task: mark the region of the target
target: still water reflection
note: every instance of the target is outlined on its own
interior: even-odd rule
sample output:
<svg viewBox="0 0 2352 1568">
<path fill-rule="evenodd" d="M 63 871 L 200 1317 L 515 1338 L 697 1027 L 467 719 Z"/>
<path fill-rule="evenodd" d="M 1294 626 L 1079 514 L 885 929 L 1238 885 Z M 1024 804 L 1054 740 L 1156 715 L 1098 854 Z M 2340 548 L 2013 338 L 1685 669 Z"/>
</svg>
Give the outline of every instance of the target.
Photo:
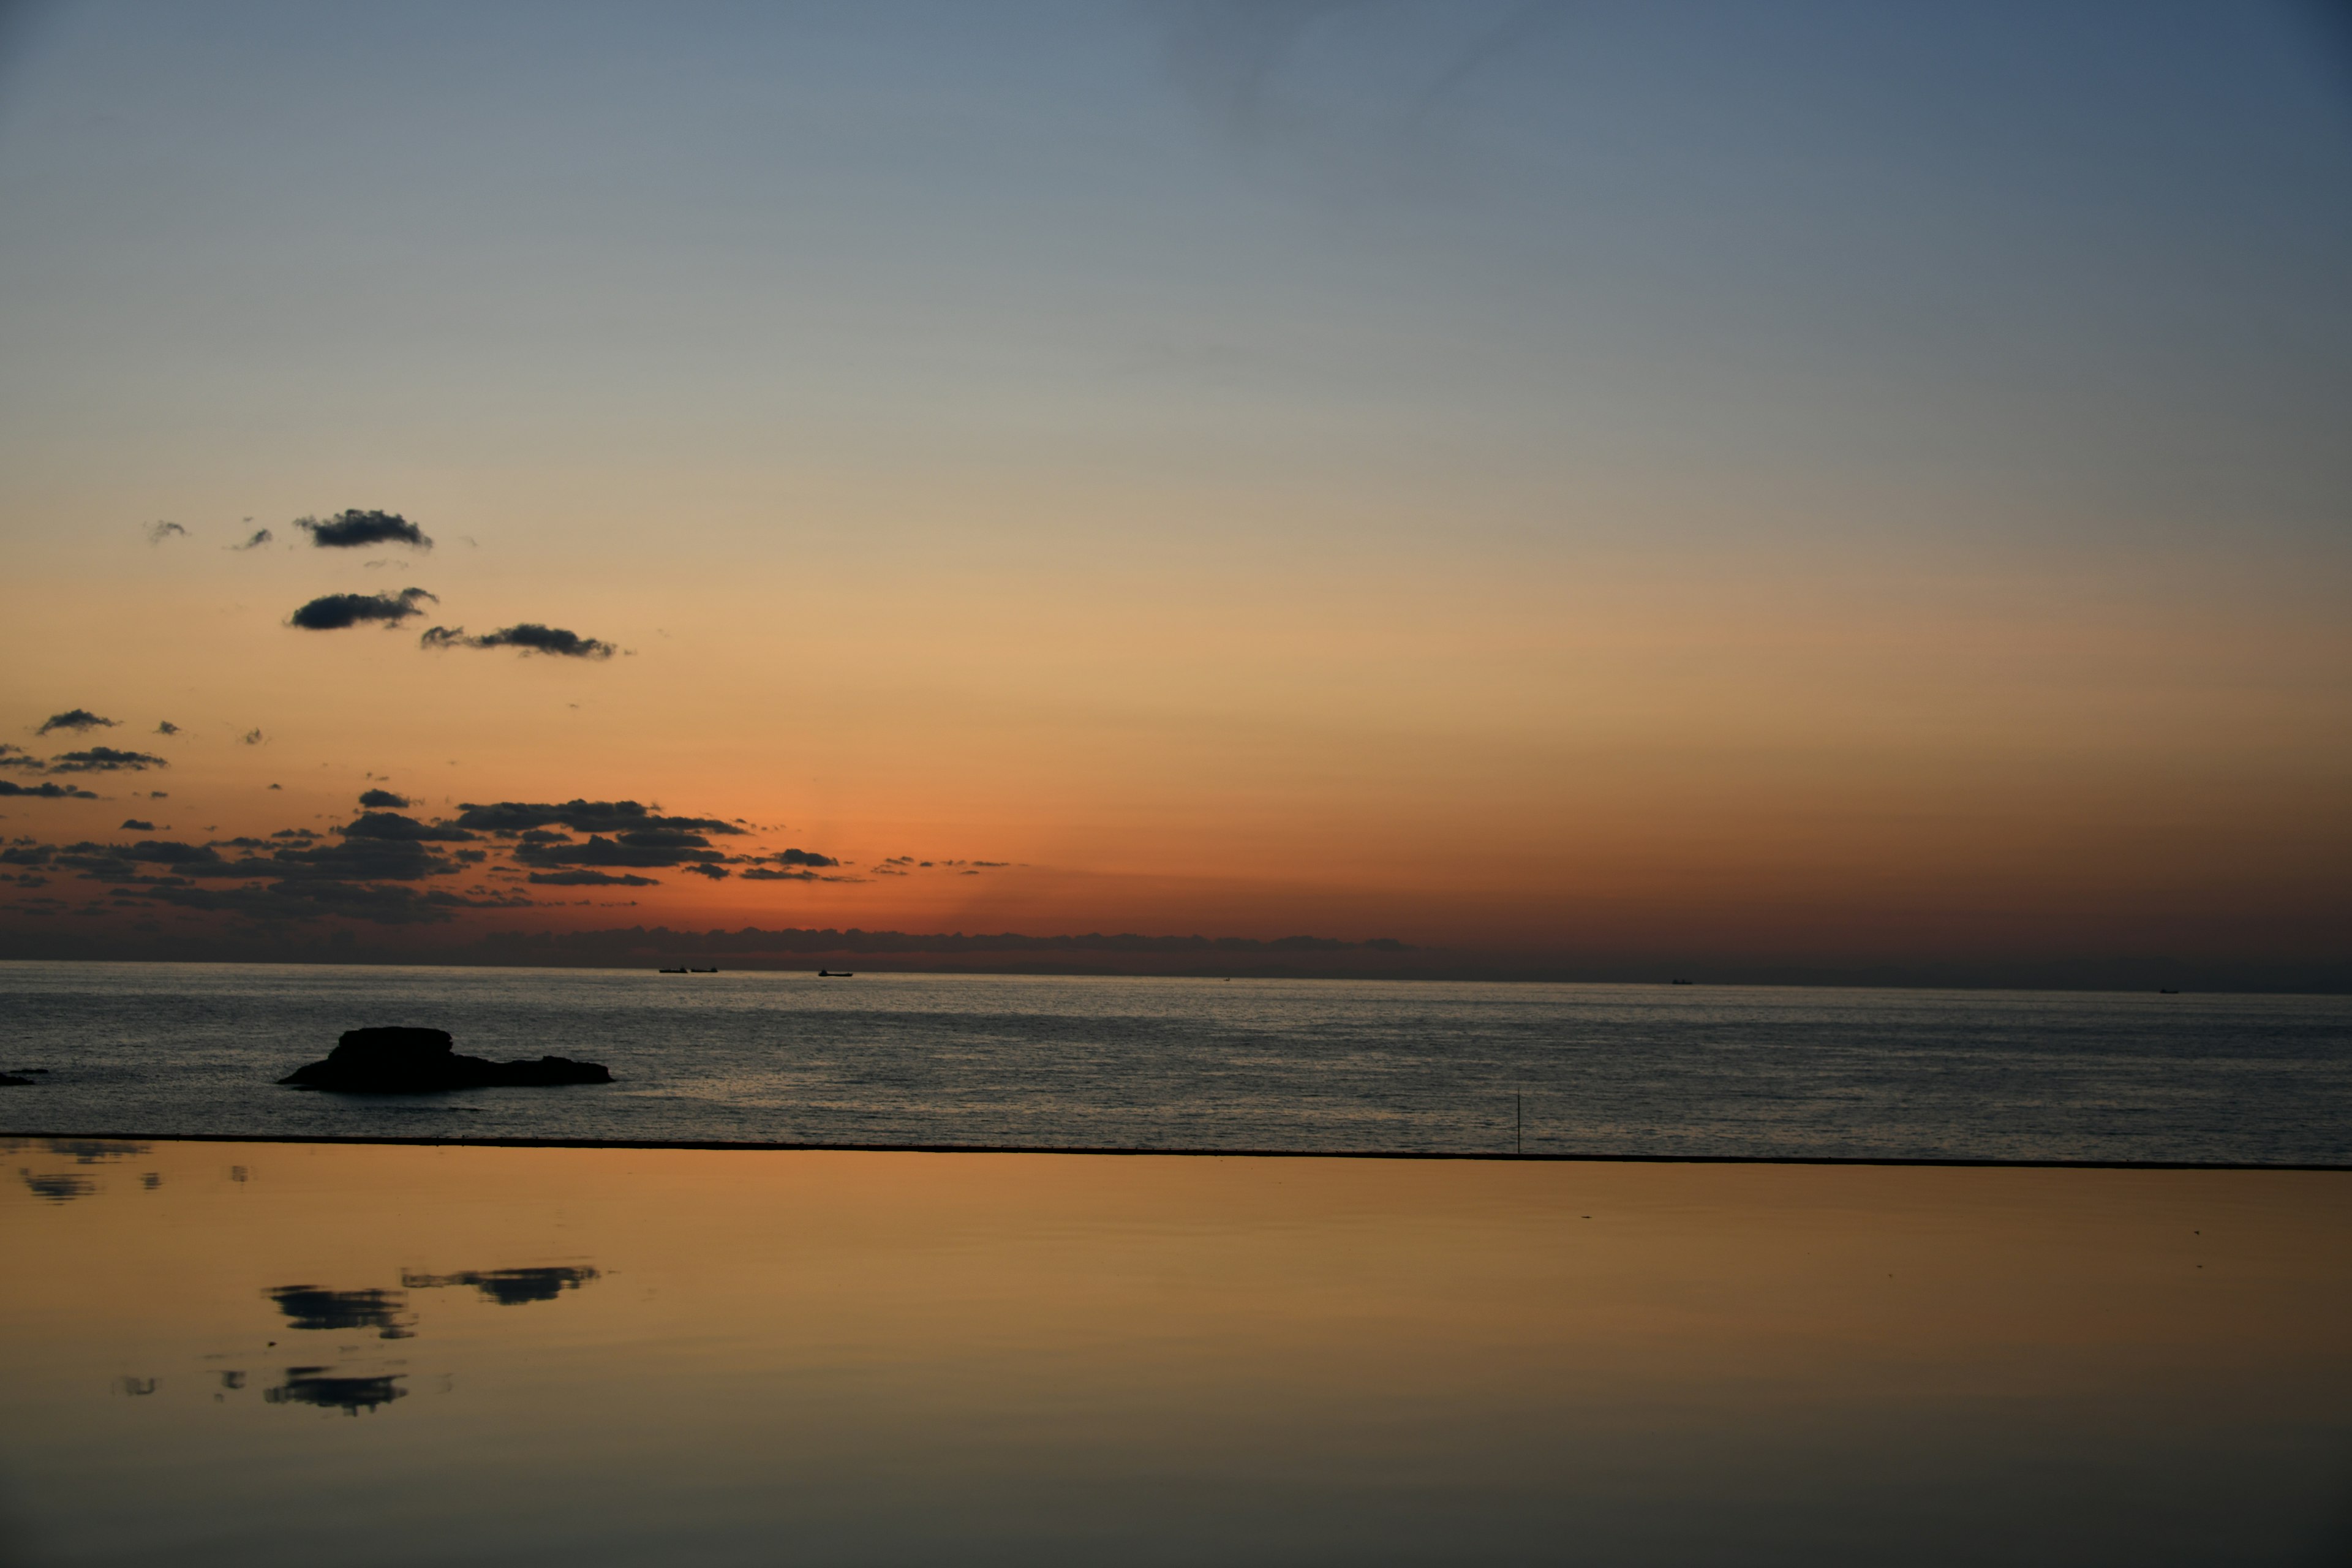
<svg viewBox="0 0 2352 1568">
<path fill-rule="evenodd" d="M 352 1415 L 407 1396 L 398 1375 L 369 1376 L 338 1376 L 326 1367 L 295 1367 L 287 1369 L 285 1382 L 264 1391 L 264 1399 L 270 1404 L 299 1404 L 340 1410 Z"/>
<path fill-rule="evenodd" d="M 1482 1164 L 1364 1161 L 147 1144 L 106 1152 L 19 1140 L 4 1152 L 24 1179 L 2 1187 L 0 1554 L 40 1563 L 410 1562 L 457 1542 L 480 1562 L 2294 1563 L 2342 1561 L 2352 1456 L 2352 1177 L 2327 1173 Z M 65 1202 L 37 1183 L 83 1183 Z"/>
</svg>

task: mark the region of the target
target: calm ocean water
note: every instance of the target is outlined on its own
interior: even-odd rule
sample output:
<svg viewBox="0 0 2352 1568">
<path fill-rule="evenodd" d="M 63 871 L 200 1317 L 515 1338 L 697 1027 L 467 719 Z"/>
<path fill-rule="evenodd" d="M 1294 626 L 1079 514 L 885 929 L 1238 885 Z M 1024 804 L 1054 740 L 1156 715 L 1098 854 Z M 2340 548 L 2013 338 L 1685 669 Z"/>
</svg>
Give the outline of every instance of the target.
<svg viewBox="0 0 2352 1568">
<path fill-rule="evenodd" d="M 0 963 L 0 1070 L 49 1069 L 37 1087 L 0 1089 L 0 1131 L 675 1140 L 1289 1151 L 1478 1152 L 1595 1154 L 1930 1157 L 2352 1163 L 2352 997 L 861 974 L 830 982 L 803 973 L 66 963 Z M 497 1058 L 557 1053 L 606 1062 L 613 1086 L 364 1099 L 280 1089 L 271 1080 L 329 1050 L 342 1029 L 381 1023 L 445 1027 L 463 1051 Z"/>
</svg>

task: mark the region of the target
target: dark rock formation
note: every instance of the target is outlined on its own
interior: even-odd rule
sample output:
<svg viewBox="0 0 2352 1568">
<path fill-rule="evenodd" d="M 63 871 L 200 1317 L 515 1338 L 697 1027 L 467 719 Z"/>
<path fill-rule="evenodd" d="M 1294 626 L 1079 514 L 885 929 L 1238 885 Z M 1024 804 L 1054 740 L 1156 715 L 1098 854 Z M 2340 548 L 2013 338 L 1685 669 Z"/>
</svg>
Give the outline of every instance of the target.
<svg viewBox="0 0 2352 1568">
<path fill-rule="evenodd" d="M 530 1087 L 612 1082 L 610 1071 L 603 1065 L 548 1055 L 535 1061 L 498 1062 L 454 1052 L 450 1035 L 441 1030 L 394 1026 L 361 1028 L 344 1033 L 329 1058 L 301 1068 L 278 1082 L 293 1087 L 363 1093 L 413 1093 L 488 1087 Z"/>
<path fill-rule="evenodd" d="M 33 1079 L 0 1072 L 0 1087 L 33 1086 L 37 1080 Z"/>
</svg>

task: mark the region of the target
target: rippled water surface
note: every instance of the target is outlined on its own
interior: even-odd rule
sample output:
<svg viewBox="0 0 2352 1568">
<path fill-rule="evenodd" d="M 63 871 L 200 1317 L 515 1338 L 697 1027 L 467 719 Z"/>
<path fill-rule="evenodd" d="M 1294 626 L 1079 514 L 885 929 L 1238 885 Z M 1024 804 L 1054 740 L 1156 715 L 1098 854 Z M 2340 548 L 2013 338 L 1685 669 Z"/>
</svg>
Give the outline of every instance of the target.
<svg viewBox="0 0 2352 1568">
<path fill-rule="evenodd" d="M 868 975 L 829 981 L 800 973 L 0 963 L 0 1070 L 47 1069 L 32 1088 L 0 1089 L 0 1129 L 13 1131 L 747 1141 L 856 1144 L 1482 1152 L 1955 1157 L 2343 1163 L 2352 1161 L 2352 998 L 1474 984 Z M 447 1028 L 462 1051 L 500 1058 L 556 1053 L 608 1063 L 614 1086 L 366 1098 L 280 1089 L 271 1080 L 329 1050 L 342 1029 L 381 1023 Z"/>
</svg>

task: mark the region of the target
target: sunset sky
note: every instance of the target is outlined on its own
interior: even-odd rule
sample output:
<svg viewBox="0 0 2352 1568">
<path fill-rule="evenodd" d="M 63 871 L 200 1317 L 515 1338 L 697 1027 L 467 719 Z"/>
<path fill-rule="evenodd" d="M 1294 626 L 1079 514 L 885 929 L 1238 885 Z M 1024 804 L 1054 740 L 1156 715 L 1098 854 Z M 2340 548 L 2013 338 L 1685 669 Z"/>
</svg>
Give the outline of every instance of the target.
<svg viewBox="0 0 2352 1568">
<path fill-rule="evenodd" d="M 2352 37 L 2320 4 L 1663 5 L 1403 4 L 266 5 L 223 2 L 18 7 L 0 27 L 0 954 L 452 951 L 485 933 L 645 925 L 1375 939 L 1534 973 L 1937 972 L 2089 980 L 2150 960 L 2263 984 L 2352 983 Z"/>
</svg>

